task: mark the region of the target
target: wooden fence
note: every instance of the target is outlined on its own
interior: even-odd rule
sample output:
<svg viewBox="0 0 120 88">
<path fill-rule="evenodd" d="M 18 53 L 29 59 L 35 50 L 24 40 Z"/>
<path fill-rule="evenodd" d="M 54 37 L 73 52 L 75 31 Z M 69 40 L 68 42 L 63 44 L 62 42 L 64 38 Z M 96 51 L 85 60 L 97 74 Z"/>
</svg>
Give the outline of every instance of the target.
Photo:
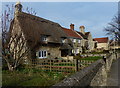
<svg viewBox="0 0 120 88">
<path fill-rule="evenodd" d="M 85 67 L 89 66 L 90 64 L 94 62 L 94 61 L 80 60 L 75 60 L 77 59 L 71 60 L 57 59 L 38 59 L 36 60 L 32 60 L 33 63 L 32 64 L 33 67 L 38 68 L 43 71 L 48 71 L 61 72 L 65 72 L 70 73 L 78 71 L 84 68 Z"/>
</svg>

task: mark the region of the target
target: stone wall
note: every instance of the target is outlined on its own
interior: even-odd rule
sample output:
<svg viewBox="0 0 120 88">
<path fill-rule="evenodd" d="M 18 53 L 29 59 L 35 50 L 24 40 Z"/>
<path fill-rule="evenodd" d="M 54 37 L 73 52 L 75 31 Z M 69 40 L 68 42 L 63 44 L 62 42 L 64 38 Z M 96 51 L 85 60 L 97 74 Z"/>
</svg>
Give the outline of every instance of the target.
<svg viewBox="0 0 120 88">
<path fill-rule="evenodd" d="M 108 55 L 106 60 L 106 64 L 103 65 L 99 70 L 95 76 L 92 80 L 90 85 L 93 86 L 107 86 L 106 82 L 107 84 L 107 73 L 110 71 L 113 60 L 115 60 L 119 58 L 120 58 L 120 54 L 118 53 L 117 52 L 117 56 L 116 58 L 116 54 L 112 54 Z"/>
<path fill-rule="evenodd" d="M 90 86 L 106 86 L 107 84 L 106 85 L 107 81 L 107 72 L 105 68 L 105 65 L 103 65 L 96 74 L 92 80 L 90 84 Z"/>
<path fill-rule="evenodd" d="M 70 87 L 75 86 L 87 86 L 85 87 L 90 86 L 106 86 L 107 76 L 108 71 L 109 71 L 112 64 L 113 58 L 115 58 L 115 54 L 111 54 L 113 55 L 107 55 L 106 58 L 107 56 L 106 62 L 102 59 L 99 60 L 93 63 L 89 66 L 77 72 L 71 76 L 67 78 L 66 78 L 59 83 L 58 83 L 54 85 L 53 86 L 53 87 L 58 86 L 72 86 Z"/>
<path fill-rule="evenodd" d="M 53 87 L 56 86 L 90 86 L 88 85 L 92 82 L 91 81 L 99 70 L 103 65 L 103 60 L 99 60 L 97 61 L 89 66 L 90 67 L 87 67 L 77 72 L 73 75 L 69 77 L 64 79 L 64 80 L 59 83 L 54 85 Z"/>
</svg>

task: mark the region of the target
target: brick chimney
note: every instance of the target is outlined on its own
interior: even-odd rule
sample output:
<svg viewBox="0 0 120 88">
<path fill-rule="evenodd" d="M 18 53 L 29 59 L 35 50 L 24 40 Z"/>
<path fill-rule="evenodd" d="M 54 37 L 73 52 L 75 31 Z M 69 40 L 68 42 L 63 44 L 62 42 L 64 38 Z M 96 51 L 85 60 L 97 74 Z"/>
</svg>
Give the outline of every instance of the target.
<svg viewBox="0 0 120 88">
<path fill-rule="evenodd" d="M 85 27 L 83 26 L 78 27 L 80 28 L 80 32 L 84 34 L 85 34 Z"/>
<path fill-rule="evenodd" d="M 15 10 L 14 14 L 15 18 L 16 18 L 19 12 L 22 12 L 22 6 L 20 2 L 17 2 L 15 5 Z"/>
<path fill-rule="evenodd" d="M 15 12 L 21 12 L 22 10 L 22 6 L 20 2 L 17 2 L 15 6 Z"/>
<path fill-rule="evenodd" d="M 70 29 L 74 30 L 74 24 L 71 23 L 70 25 Z"/>
</svg>

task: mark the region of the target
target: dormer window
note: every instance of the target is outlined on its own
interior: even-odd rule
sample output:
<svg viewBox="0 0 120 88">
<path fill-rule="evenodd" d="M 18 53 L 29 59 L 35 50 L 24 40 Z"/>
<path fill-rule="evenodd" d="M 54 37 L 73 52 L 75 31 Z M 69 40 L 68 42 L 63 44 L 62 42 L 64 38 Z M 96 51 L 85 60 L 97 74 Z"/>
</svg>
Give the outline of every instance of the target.
<svg viewBox="0 0 120 88">
<path fill-rule="evenodd" d="M 47 37 L 45 35 L 43 38 L 43 41 L 47 41 Z"/>
<path fill-rule="evenodd" d="M 47 37 L 48 36 L 42 36 L 42 41 L 46 42 L 48 40 Z"/>
</svg>

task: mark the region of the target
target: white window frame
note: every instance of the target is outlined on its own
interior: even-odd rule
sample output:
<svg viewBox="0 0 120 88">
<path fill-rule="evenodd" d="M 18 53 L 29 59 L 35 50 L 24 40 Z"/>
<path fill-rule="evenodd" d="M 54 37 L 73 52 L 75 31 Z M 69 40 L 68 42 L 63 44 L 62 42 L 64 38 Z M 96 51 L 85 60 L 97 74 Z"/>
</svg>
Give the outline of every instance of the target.
<svg viewBox="0 0 120 88">
<path fill-rule="evenodd" d="M 47 41 L 47 36 L 43 36 L 42 39 L 42 41 Z"/>
<path fill-rule="evenodd" d="M 45 50 L 40 50 L 38 53 L 38 58 L 42 59 L 43 58 L 47 58 L 47 51 Z"/>
<path fill-rule="evenodd" d="M 78 44 L 79 43 L 82 41 L 78 40 Z"/>
<path fill-rule="evenodd" d="M 78 54 L 79 53 L 79 49 L 76 49 L 75 52 L 75 54 Z"/>
<path fill-rule="evenodd" d="M 76 39 L 73 39 L 74 44 L 76 41 Z"/>
<path fill-rule="evenodd" d="M 62 39 L 62 43 L 65 43 L 65 39 Z"/>
</svg>

